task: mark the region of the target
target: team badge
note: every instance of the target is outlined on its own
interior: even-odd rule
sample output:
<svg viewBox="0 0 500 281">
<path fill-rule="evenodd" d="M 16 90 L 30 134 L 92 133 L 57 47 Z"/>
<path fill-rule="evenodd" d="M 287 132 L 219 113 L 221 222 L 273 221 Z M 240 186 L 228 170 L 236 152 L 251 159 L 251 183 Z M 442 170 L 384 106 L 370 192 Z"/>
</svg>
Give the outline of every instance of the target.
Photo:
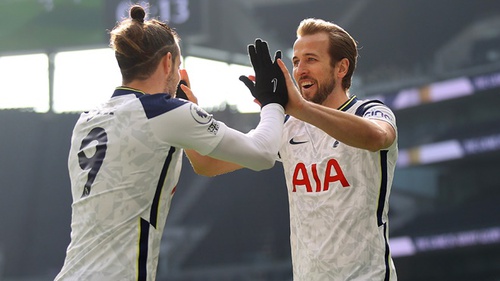
<svg viewBox="0 0 500 281">
<path fill-rule="evenodd" d="M 212 119 L 212 115 L 208 113 L 203 109 L 195 104 L 191 104 L 190 106 L 190 110 L 191 114 L 195 121 L 199 123 L 200 124 L 208 124 Z"/>
</svg>

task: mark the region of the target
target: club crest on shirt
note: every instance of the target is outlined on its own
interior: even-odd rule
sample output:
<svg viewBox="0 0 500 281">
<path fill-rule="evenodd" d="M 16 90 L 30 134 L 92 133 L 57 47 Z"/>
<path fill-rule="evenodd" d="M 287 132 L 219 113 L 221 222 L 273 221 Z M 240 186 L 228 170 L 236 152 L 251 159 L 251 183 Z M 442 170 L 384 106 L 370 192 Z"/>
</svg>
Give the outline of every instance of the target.
<svg viewBox="0 0 500 281">
<path fill-rule="evenodd" d="M 203 109 L 195 104 L 191 104 L 190 109 L 191 114 L 195 121 L 199 123 L 200 124 L 205 124 L 209 123 L 212 119 L 212 115 L 208 113 Z"/>
</svg>

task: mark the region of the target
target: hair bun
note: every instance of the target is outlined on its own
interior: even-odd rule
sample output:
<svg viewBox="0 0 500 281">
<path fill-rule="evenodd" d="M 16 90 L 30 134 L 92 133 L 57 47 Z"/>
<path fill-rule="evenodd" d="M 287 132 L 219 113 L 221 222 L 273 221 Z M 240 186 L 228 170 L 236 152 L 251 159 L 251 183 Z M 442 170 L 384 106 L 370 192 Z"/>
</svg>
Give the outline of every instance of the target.
<svg viewBox="0 0 500 281">
<path fill-rule="evenodd" d="M 131 7 L 130 12 L 130 17 L 134 20 L 136 20 L 142 23 L 144 23 L 144 20 L 146 13 L 143 7 L 139 5 L 135 5 Z"/>
</svg>

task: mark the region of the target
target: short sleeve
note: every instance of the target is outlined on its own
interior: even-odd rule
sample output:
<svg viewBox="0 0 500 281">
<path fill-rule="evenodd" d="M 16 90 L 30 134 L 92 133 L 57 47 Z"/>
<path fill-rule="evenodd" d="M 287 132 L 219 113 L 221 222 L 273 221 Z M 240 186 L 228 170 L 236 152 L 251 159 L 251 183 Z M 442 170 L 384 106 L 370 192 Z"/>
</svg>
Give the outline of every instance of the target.
<svg viewBox="0 0 500 281">
<path fill-rule="evenodd" d="M 392 125 L 395 129 L 397 128 L 396 123 L 396 119 L 394 113 L 386 106 L 382 104 L 378 105 L 377 105 L 370 107 L 364 112 L 363 117 L 366 118 L 374 120 L 379 120 L 384 121 Z"/>
</svg>

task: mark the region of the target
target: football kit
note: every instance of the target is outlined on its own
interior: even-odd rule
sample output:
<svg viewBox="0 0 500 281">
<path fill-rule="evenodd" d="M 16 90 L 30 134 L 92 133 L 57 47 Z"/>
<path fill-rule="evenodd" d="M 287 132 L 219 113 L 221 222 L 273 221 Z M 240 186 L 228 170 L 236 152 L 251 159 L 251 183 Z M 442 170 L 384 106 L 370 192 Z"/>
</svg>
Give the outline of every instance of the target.
<svg viewBox="0 0 500 281">
<path fill-rule="evenodd" d="M 173 98 L 167 94 L 146 94 L 130 88 L 118 87 L 111 99 L 93 110 L 82 113 L 74 128 L 68 160 L 73 201 L 72 206 L 71 241 L 67 249 L 64 265 L 55 280 L 155 280 L 161 239 L 166 220 L 181 170 L 183 148 L 193 149 L 204 155 L 209 155 L 237 163 L 255 170 L 271 168 L 281 139 L 281 132 L 284 120 L 284 110 L 279 104 L 269 104 L 262 108 L 261 121 L 252 134 L 244 134 L 227 127 L 195 104 L 184 100 Z M 272 141 L 271 146 L 266 140 Z"/>
<path fill-rule="evenodd" d="M 349 146 L 338 141 L 330 136 L 321 129 L 292 117 L 287 116 L 279 155 L 283 165 L 288 192 L 290 212 L 290 234 L 294 281 L 373 280 L 396 280 L 395 269 L 390 255 L 388 235 L 388 202 L 398 153 L 397 140 L 387 149 L 374 152 Z M 397 132 L 395 117 L 392 111 L 380 102 L 359 100 L 354 96 L 341 106 L 339 110 L 370 119 L 382 120 L 389 123 Z"/>
</svg>

